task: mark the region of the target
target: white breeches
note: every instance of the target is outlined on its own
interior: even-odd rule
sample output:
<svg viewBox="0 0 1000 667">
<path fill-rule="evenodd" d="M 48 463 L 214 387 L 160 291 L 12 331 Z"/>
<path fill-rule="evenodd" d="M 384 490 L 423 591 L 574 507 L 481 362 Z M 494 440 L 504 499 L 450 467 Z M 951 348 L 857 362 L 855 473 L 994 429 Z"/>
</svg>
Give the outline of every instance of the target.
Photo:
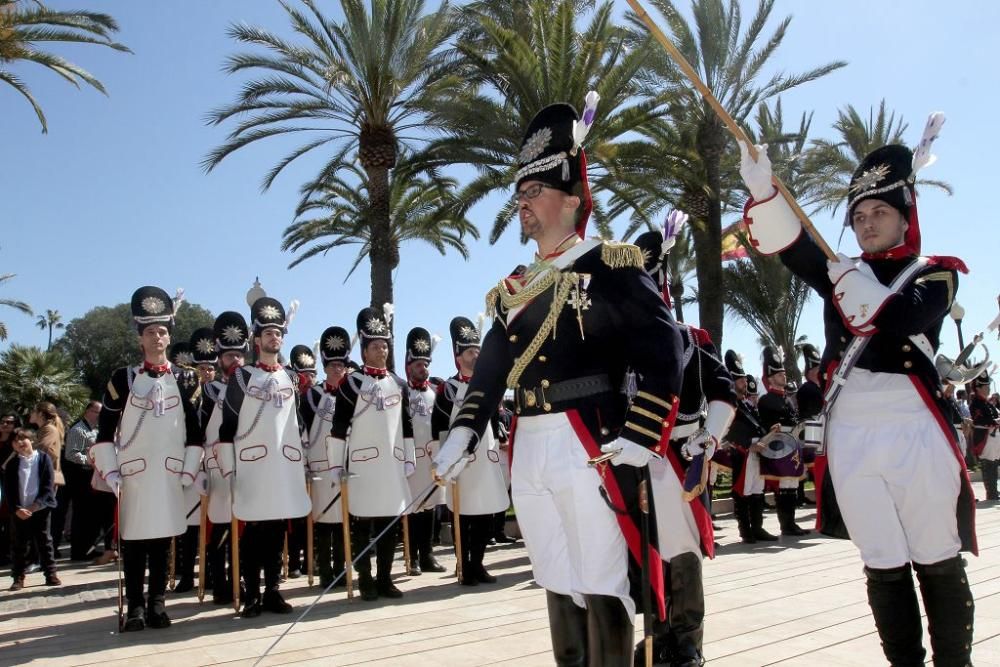
<svg viewBox="0 0 1000 667">
<path fill-rule="evenodd" d="M 681 554 L 690 552 L 701 556 L 700 535 L 690 504 L 682 498 L 683 487 L 669 461 L 665 458 L 651 461 L 649 465 L 660 555 L 665 562 Z M 693 502 L 699 502 L 696 498 Z"/>
<path fill-rule="evenodd" d="M 517 427 L 512 468 L 512 496 L 519 523 L 537 583 L 545 589 L 564 595 L 571 595 L 578 606 L 585 607 L 584 595 L 616 596 L 621 600 L 631 618 L 635 613 L 635 606 L 630 597 L 627 570 L 627 546 L 615 516 L 600 494 L 600 476 L 596 470 L 587 465 L 588 455 L 564 413 L 519 418 Z"/>
<path fill-rule="evenodd" d="M 864 563 L 871 568 L 895 568 L 910 562 L 928 564 L 954 557 L 960 550 L 956 513 L 960 484 L 960 465 L 936 420 L 906 376 L 854 369 L 834 406 L 829 427 L 829 472 L 835 488 L 838 503 L 852 540 L 859 549 Z"/>
</svg>

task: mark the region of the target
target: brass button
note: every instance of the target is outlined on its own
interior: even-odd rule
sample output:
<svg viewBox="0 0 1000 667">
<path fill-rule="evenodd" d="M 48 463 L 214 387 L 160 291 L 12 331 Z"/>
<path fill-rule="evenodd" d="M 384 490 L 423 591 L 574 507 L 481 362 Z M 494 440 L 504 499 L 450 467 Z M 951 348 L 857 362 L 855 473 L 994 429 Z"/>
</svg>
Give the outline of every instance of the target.
<svg viewBox="0 0 1000 667">
<path fill-rule="evenodd" d="M 526 393 L 525 396 L 525 403 L 528 408 L 536 406 L 536 398 L 534 393 Z"/>
<path fill-rule="evenodd" d="M 545 403 L 543 406 L 543 410 L 547 412 L 551 411 L 552 407 L 550 403 Z"/>
<path fill-rule="evenodd" d="M 518 339 L 518 337 L 516 334 L 509 336 L 509 341 L 512 343 L 516 343 Z"/>
<path fill-rule="evenodd" d="M 904 362 L 903 366 L 908 369 L 911 368 L 912 368 L 913 364 L 911 361 L 908 360 Z"/>
<path fill-rule="evenodd" d="M 966 584 L 966 580 L 965 578 L 961 578 L 959 583 Z"/>
<path fill-rule="evenodd" d="M 609 435 L 610 431 L 606 427 L 602 427 L 600 430 L 601 436 L 605 436 Z"/>
<path fill-rule="evenodd" d="M 847 340 L 845 336 L 841 336 L 840 339 L 840 341 L 846 343 L 846 339 Z"/>
<path fill-rule="evenodd" d="M 966 604 L 967 607 L 972 607 L 973 604 L 971 600 L 969 601 L 967 601 Z"/>
<path fill-rule="evenodd" d="M 845 352 L 846 351 L 842 350 L 838 352 L 838 356 L 841 358 L 844 356 Z"/>
<path fill-rule="evenodd" d="M 547 357 L 545 355 L 541 355 L 538 357 L 538 361 L 543 363 L 547 361 Z"/>
<path fill-rule="evenodd" d="M 547 389 L 550 385 L 549 381 L 545 379 L 543 379 L 540 384 L 543 389 Z"/>
<path fill-rule="evenodd" d="M 912 348 L 909 344 L 903 344 L 902 347 L 902 351 L 905 352 L 909 352 L 913 349 Z"/>
<path fill-rule="evenodd" d="M 972 626 L 969 624 L 968 623 L 965 627 L 966 630 L 972 630 Z"/>
<path fill-rule="evenodd" d="M 517 415 L 521 413 L 521 408 L 519 407 L 517 407 L 515 411 Z"/>
</svg>

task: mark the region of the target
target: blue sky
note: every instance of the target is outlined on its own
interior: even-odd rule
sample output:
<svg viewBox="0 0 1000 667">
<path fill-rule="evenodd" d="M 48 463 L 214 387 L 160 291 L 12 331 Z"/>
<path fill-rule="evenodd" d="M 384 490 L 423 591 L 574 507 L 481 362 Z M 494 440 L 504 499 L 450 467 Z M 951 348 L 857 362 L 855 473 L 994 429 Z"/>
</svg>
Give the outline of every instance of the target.
<svg viewBox="0 0 1000 667">
<path fill-rule="evenodd" d="M 279 250 L 281 231 L 291 222 L 299 185 L 313 175 L 318 158 L 294 165 L 263 195 L 258 188 L 262 177 L 296 142 L 276 140 L 240 150 L 207 176 L 198 164 L 207 152 L 223 141 L 228 127 L 207 127 L 205 113 L 232 100 L 244 78 L 224 75 L 220 65 L 236 48 L 225 34 L 228 24 L 241 21 L 287 34 L 287 23 L 278 2 L 234 0 L 176 3 L 128 0 L 105 0 L 99 3 L 51 0 L 52 8 L 96 7 L 115 16 L 122 28 L 119 39 L 135 51 L 133 56 L 95 47 L 56 47 L 56 51 L 94 73 L 107 86 L 110 98 L 89 89 L 79 91 L 40 67 L 20 64 L 14 71 L 27 81 L 48 115 L 49 135 L 42 135 L 31 108 L 9 87 L 0 87 L 0 140 L 7 168 L 0 185 L 0 273 L 16 273 L 1 296 L 27 301 L 37 312 L 57 308 L 67 321 L 93 307 L 127 301 L 136 286 L 186 287 L 188 298 L 218 313 L 229 308 L 246 312 L 245 293 L 257 275 L 271 296 L 302 302 L 288 342 L 312 344 L 327 325 L 338 324 L 352 330 L 357 311 L 370 299 L 367 262 L 344 282 L 354 252 L 345 248 L 287 270 L 292 256 Z M 929 112 L 943 110 L 948 119 L 935 149 L 939 161 L 925 172 L 926 177 L 946 180 L 956 188 L 952 197 L 928 189 L 919 200 L 925 253 L 962 256 L 972 271 L 961 279 L 959 301 L 967 308 L 966 337 L 995 317 L 1000 286 L 994 207 L 990 205 L 997 143 L 993 104 L 1000 82 L 994 50 L 1000 5 L 961 0 L 943 4 L 926 0 L 810 2 L 777 1 L 774 16 L 795 15 L 785 41 L 774 59 L 774 70 L 801 71 L 839 58 L 849 61 L 848 67 L 784 95 L 786 119 L 814 109 L 813 136 L 832 136 L 829 126 L 844 104 L 866 109 L 883 99 L 909 122 L 908 141 L 915 145 Z M 498 278 L 531 255 L 512 228 L 498 244 L 472 243 L 470 261 L 416 244 L 404 246 L 396 280 L 397 351 L 409 327 L 421 325 L 447 339 L 448 321 L 458 313 L 474 318 L 483 308 L 482 297 Z M 751 329 L 727 317 L 724 345 L 742 352 L 749 368 L 758 370 L 758 345 Z M 10 327 L 10 342 L 45 346 L 46 335 L 26 316 L 3 308 L 0 317 Z M 804 315 L 799 332 L 822 341 L 819 301 L 813 298 Z M 476 207 L 471 214 L 486 236 L 498 204 L 495 198 Z M 839 233 L 839 219 L 819 217 L 813 221 L 832 244 Z M 443 376 L 454 371 L 446 348 L 441 348 L 431 370 Z M 942 351 L 953 355 L 957 346 L 954 327 L 946 322 Z M 845 237 L 843 251 L 857 252 L 853 238 Z M 746 22 L 757 3 L 743 1 Z M 338 4 L 322 3 L 333 14 Z M 995 336 L 991 350 L 1000 357 Z"/>
</svg>

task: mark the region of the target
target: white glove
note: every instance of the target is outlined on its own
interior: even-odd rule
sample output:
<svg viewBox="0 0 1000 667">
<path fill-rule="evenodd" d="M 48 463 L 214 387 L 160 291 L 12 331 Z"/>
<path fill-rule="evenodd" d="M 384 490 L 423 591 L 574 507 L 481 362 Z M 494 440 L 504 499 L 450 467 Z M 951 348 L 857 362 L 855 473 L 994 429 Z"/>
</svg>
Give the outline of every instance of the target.
<svg viewBox="0 0 1000 667">
<path fill-rule="evenodd" d="M 619 438 L 614 441 L 606 444 L 601 447 L 602 453 L 608 453 L 617 452 L 617 455 L 611 460 L 614 465 L 629 465 L 637 467 L 641 467 L 647 465 L 650 460 L 662 458 L 650 449 L 641 446 L 623 438 Z"/>
<path fill-rule="evenodd" d="M 837 253 L 837 261 L 828 260 L 828 274 L 831 284 L 835 284 L 847 273 L 858 268 L 854 260 L 841 253 Z"/>
<path fill-rule="evenodd" d="M 120 489 L 122 480 L 119 471 L 109 471 L 104 479 L 105 482 L 117 498 L 120 494 Z"/>
<path fill-rule="evenodd" d="M 705 454 L 705 461 L 711 460 L 718 446 L 718 441 L 704 428 L 700 428 L 681 446 L 681 454 L 685 459 L 689 461 L 701 454 Z"/>
<path fill-rule="evenodd" d="M 198 491 L 201 496 L 209 496 L 209 479 L 207 474 L 203 471 L 199 471 L 194 478 L 193 485 Z"/>
<path fill-rule="evenodd" d="M 755 145 L 758 155 L 756 163 L 750 156 L 748 146 L 742 142 L 738 142 L 741 156 L 741 161 L 739 170 L 743 181 L 754 200 L 758 202 L 768 199 L 776 191 L 773 182 L 771 163 L 767 155 L 768 144 Z"/>
<path fill-rule="evenodd" d="M 440 450 L 433 460 L 432 467 L 434 474 L 447 482 L 455 480 L 468 463 L 467 449 L 474 435 L 473 431 L 467 427 L 459 427 L 450 431 L 447 438 L 441 446 Z"/>
<path fill-rule="evenodd" d="M 408 461 L 404 461 L 404 473 L 407 478 L 411 477 L 415 472 L 415 463 Z"/>
</svg>

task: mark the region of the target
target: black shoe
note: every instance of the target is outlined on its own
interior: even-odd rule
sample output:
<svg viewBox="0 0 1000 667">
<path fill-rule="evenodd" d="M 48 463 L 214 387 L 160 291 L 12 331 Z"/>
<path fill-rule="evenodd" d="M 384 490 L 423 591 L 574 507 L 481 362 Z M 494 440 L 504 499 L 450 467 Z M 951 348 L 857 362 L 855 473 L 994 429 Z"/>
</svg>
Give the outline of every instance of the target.
<svg viewBox="0 0 1000 667">
<path fill-rule="evenodd" d="M 275 590 L 265 591 L 263 596 L 262 605 L 263 610 L 279 614 L 287 614 L 293 612 L 293 607 L 282 598 L 279 591 Z"/>
<path fill-rule="evenodd" d="M 121 632 L 139 631 L 145 629 L 145 610 L 141 607 L 137 607 L 135 608 L 129 609 L 124 623 Z"/>
<path fill-rule="evenodd" d="M 58 586 L 62 585 L 60 578 L 54 573 L 45 576 L 45 586 Z"/>
<path fill-rule="evenodd" d="M 247 600 L 244 604 L 243 609 L 240 614 L 242 618 L 255 618 L 260 616 L 262 610 L 260 598 L 253 598 L 255 599 Z"/>
<path fill-rule="evenodd" d="M 759 541 L 752 535 L 748 535 L 741 538 L 741 542 L 744 544 L 755 544 Z"/>
<path fill-rule="evenodd" d="M 442 573 L 447 571 L 447 568 L 440 564 L 433 555 L 428 555 L 427 557 L 421 558 L 419 564 L 422 571 L 425 572 Z"/>
<path fill-rule="evenodd" d="M 499 544 L 512 544 L 518 542 L 517 538 L 512 537 L 507 535 L 503 533 L 497 533 L 494 537 L 495 542 Z"/>
<path fill-rule="evenodd" d="M 473 572 L 471 567 L 463 566 L 462 577 L 460 583 L 465 586 L 476 586 L 480 583 L 478 579 Z"/>
<path fill-rule="evenodd" d="M 776 536 L 767 532 L 764 528 L 754 529 L 752 537 L 758 541 L 777 541 L 779 538 Z"/>
<path fill-rule="evenodd" d="M 217 592 L 213 590 L 213 595 L 212 600 L 214 605 L 227 605 L 232 603 L 233 599 L 231 587 L 227 587 L 225 590 L 221 590 Z"/>
<path fill-rule="evenodd" d="M 393 598 L 394 599 L 403 597 L 403 593 L 390 581 L 382 581 L 377 583 L 377 593 L 379 597 Z"/>
<path fill-rule="evenodd" d="M 490 538 L 487 543 L 487 545 L 492 546 L 497 544 L 497 541 L 495 537 L 490 537 Z"/>
<path fill-rule="evenodd" d="M 190 592 L 194 589 L 194 582 L 193 578 L 186 577 L 182 577 L 178 582 L 172 592 L 178 594 Z"/>
<path fill-rule="evenodd" d="M 366 572 L 359 573 L 357 584 L 362 600 L 369 601 L 377 600 L 379 596 L 379 591 L 373 578 L 370 573 Z"/>
<path fill-rule="evenodd" d="M 13 582 L 8 590 L 12 592 L 19 591 L 23 589 L 25 580 L 23 576 L 18 578 L 14 578 Z"/>
<path fill-rule="evenodd" d="M 150 627 L 156 629 L 164 629 L 170 626 L 172 622 L 165 611 L 149 611 L 147 618 L 147 622 Z"/>
<path fill-rule="evenodd" d="M 420 566 L 416 559 L 411 559 L 408 571 L 409 576 L 418 576 L 422 574 Z"/>
<path fill-rule="evenodd" d="M 478 583 L 489 584 L 493 584 L 497 582 L 497 577 L 488 573 L 484 567 L 481 566 L 474 571 L 474 578 Z"/>
<path fill-rule="evenodd" d="M 300 569 L 290 569 L 288 574 L 288 578 L 292 579 L 296 579 L 302 577 L 302 573 Z"/>
<path fill-rule="evenodd" d="M 797 524 L 791 523 L 781 530 L 781 534 L 785 536 L 801 536 L 810 534 L 811 531 L 800 527 Z"/>
<path fill-rule="evenodd" d="M 322 575 L 319 578 L 319 584 L 321 588 L 325 589 L 333 583 L 334 579 L 333 575 L 326 576 Z"/>
</svg>

